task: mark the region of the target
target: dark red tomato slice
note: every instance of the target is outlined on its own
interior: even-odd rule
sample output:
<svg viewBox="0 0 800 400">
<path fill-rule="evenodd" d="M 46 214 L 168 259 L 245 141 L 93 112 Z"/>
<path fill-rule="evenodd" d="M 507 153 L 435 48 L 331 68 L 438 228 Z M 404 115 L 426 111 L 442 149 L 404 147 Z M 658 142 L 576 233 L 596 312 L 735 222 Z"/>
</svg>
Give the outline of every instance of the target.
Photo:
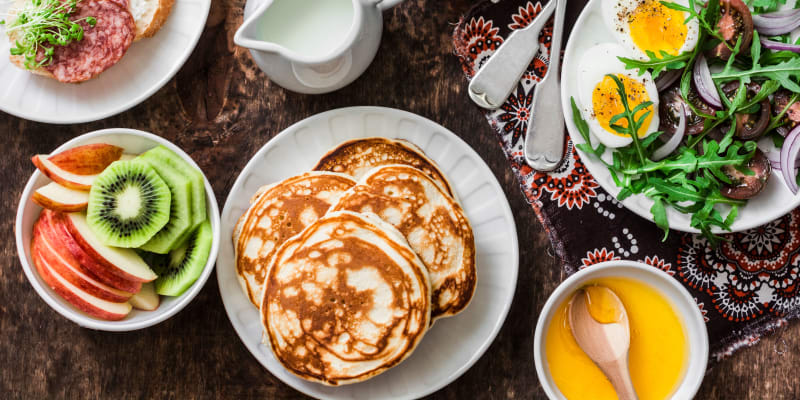
<svg viewBox="0 0 800 400">
<path fill-rule="evenodd" d="M 769 99 L 764 99 L 759 103 L 760 107 L 756 113 L 736 113 L 736 136 L 741 139 L 746 140 L 753 140 L 758 138 L 764 134 L 771 118 L 771 105 Z M 730 99 L 734 97 L 740 85 L 738 81 L 725 83 L 722 88 L 723 93 Z M 759 84 L 752 82 L 746 85 L 747 90 L 746 99 L 751 100 L 761 89 Z"/>
<path fill-rule="evenodd" d="M 732 54 L 731 48 L 735 47 L 737 40 L 741 37 L 740 51 L 748 53 L 753 36 L 753 24 L 751 12 L 745 3 L 740 0 L 720 0 L 719 6 L 720 14 L 717 26 L 722 37 L 725 39 L 726 43 L 721 43 L 711 50 L 710 56 L 727 60 Z"/>
<path fill-rule="evenodd" d="M 686 135 L 695 135 L 702 132 L 705 118 L 695 113 L 682 97 L 679 85 L 676 84 L 661 92 L 660 96 L 659 113 L 660 120 L 659 129 L 665 132 L 665 137 L 670 137 L 677 129 L 679 121 L 681 106 L 683 105 L 686 112 Z M 691 89 L 689 93 L 689 100 L 694 107 L 699 111 L 706 114 L 713 114 L 715 110 L 701 100 L 694 89 Z"/>
<path fill-rule="evenodd" d="M 757 149 L 753 157 L 745 167 L 750 170 L 755 174 L 748 175 L 738 170 L 732 166 L 726 166 L 721 170 L 733 181 L 729 184 L 723 185 L 720 190 L 722 195 L 728 198 L 740 200 L 748 199 L 753 197 L 763 190 L 771 174 L 771 165 L 768 159 L 760 149 Z"/>
</svg>

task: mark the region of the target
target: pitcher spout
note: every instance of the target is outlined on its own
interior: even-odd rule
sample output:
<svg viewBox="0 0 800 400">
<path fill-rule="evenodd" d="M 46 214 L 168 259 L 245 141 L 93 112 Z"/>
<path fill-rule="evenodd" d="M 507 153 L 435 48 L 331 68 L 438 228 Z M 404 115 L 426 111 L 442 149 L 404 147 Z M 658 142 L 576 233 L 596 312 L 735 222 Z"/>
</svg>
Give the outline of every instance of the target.
<svg viewBox="0 0 800 400">
<path fill-rule="evenodd" d="M 265 40 L 259 35 L 258 30 L 259 22 L 265 15 L 274 2 L 274 0 L 265 0 L 253 13 L 252 15 L 247 18 L 236 32 L 234 36 L 234 43 L 238 46 L 244 47 L 250 49 L 271 52 L 276 50 L 276 44 L 272 42 Z"/>
</svg>

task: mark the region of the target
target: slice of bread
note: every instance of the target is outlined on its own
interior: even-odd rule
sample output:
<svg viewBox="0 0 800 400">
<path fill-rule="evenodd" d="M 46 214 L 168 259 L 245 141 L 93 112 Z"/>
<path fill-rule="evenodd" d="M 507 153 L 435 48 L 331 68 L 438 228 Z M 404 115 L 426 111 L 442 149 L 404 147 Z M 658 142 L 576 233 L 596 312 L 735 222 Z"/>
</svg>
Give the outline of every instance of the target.
<svg viewBox="0 0 800 400">
<path fill-rule="evenodd" d="M 25 0 L 16 0 L 13 5 L 9 9 L 9 14 L 6 19 L 10 21 L 16 19 L 15 16 L 18 10 L 19 10 L 25 5 Z M 22 69 L 26 69 L 24 56 L 20 55 L 10 55 L 9 58 L 11 63 Z M 33 70 L 27 70 L 35 74 L 51 78 L 55 78 L 50 72 L 42 68 L 38 68 Z M 12 31 L 9 35 L 9 39 L 12 45 L 18 40 L 18 31 Z"/>
<path fill-rule="evenodd" d="M 174 0 L 128 0 L 128 9 L 133 16 L 136 26 L 136 33 L 134 41 L 154 36 L 165 22 L 171 11 L 174 4 Z"/>
</svg>

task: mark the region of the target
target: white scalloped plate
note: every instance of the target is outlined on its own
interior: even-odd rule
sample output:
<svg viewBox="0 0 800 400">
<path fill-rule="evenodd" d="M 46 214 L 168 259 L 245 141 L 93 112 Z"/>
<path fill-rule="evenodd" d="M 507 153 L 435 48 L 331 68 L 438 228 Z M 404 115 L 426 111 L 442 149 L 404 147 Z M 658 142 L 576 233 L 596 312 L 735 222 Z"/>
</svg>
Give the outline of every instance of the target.
<svg viewBox="0 0 800 400">
<path fill-rule="evenodd" d="M 603 22 L 600 0 L 591 0 L 583 10 L 574 26 L 565 50 L 562 75 L 562 104 L 570 137 L 574 143 L 584 143 L 572 119 L 570 97 L 578 94 L 577 80 L 579 56 L 596 44 L 616 41 Z M 779 172 L 774 171 L 765 189 L 740 209 L 737 217 L 731 227 L 734 233 L 766 224 L 786 214 L 800 205 L 800 192 L 796 196 L 790 192 Z M 616 197 L 621 190 L 614 183 L 606 166 L 597 159 L 578 150 L 584 164 L 605 191 Z M 654 221 L 650 211 L 653 201 L 642 195 L 634 195 L 620 202 L 629 210 L 648 220 Z M 695 233 L 699 231 L 690 226 L 690 216 L 667 207 L 667 215 L 671 229 Z M 758 146 L 765 149 L 773 147 L 769 140 L 762 140 Z M 724 233 L 720 229 L 714 228 L 715 233 Z M 611 157 L 608 149 L 605 155 Z"/>
<path fill-rule="evenodd" d="M 518 245 L 515 224 L 507 199 L 492 172 L 476 152 L 457 136 L 440 125 L 414 114 L 394 109 L 375 107 L 353 107 L 329 111 L 303 120 L 286 129 L 260 149 L 249 162 L 236 180 L 223 209 L 221 229 L 222 241 L 217 262 L 217 274 L 220 291 L 226 311 L 237 333 L 248 349 L 265 368 L 288 385 L 310 396 L 335 399 L 405 399 L 421 397 L 436 391 L 456 379 L 478 360 L 496 336 L 504 321 L 512 301 L 518 275 Z M 371 136 L 406 139 L 421 147 L 429 157 L 436 161 L 449 178 L 473 227 L 477 252 L 478 281 L 474 297 L 466 310 L 455 317 L 439 320 L 425 336 L 413 355 L 396 367 L 368 381 L 340 387 L 329 387 L 305 381 L 291 374 L 279 364 L 268 347 L 261 343 L 262 328 L 258 311 L 243 293 L 236 276 L 231 236 L 237 220 L 249 206 L 249 200 L 259 187 L 307 171 L 328 150 L 346 140 Z"/>
<path fill-rule="evenodd" d="M 96 121 L 124 111 L 139 104 L 165 85 L 183 65 L 195 47 L 204 29 L 212 0 L 176 0 L 170 15 L 162 28 L 155 36 L 135 42 L 119 62 L 92 80 L 79 84 L 69 84 L 32 74 L 11 64 L 8 57 L 11 44 L 4 31 L 0 28 L 0 83 L 0 110 L 21 118 L 45 123 L 70 124 Z M 0 1 L 0 13 L 6 12 L 11 2 Z"/>
</svg>

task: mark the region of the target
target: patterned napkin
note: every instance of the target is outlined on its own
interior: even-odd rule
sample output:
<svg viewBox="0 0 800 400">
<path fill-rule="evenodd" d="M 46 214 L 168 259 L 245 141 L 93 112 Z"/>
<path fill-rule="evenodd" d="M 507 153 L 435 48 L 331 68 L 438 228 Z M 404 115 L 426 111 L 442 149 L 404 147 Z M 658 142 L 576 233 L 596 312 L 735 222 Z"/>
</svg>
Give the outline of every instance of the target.
<svg viewBox="0 0 800 400">
<path fill-rule="evenodd" d="M 551 20 L 539 38 L 540 51 L 530 64 L 515 90 L 501 108 L 495 111 L 482 110 L 496 134 L 519 181 L 521 189 L 548 233 L 557 254 L 570 274 L 598 262 L 621 259 L 638 260 L 666 271 L 689 289 L 705 317 L 710 339 L 711 360 L 717 361 L 728 356 L 741 347 L 756 344 L 762 334 L 768 333 L 800 314 L 800 209 L 759 228 L 729 235 L 729 241 L 714 250 L 702 236 L 671 231 L 667 242 L 661 242 L 662 232 L 652 223 L 625 209 L 615 198 L 604 191 L 586 169 L 568 137 L 565 144 L 567 157 L 555 171 L 550 173 L 535 172 L 523 162 L 523 145 L 526 127 L 532 116 L 529 109 L 536 84 L 547 70 L 552 30 Z M 462 17 L 453 34 L 454 47 L 469 80 L 501 44 L 508 33 L 528 25 L 548 1 L 504 0 L 498 2 L 482 1 Z"/>
</svg>

